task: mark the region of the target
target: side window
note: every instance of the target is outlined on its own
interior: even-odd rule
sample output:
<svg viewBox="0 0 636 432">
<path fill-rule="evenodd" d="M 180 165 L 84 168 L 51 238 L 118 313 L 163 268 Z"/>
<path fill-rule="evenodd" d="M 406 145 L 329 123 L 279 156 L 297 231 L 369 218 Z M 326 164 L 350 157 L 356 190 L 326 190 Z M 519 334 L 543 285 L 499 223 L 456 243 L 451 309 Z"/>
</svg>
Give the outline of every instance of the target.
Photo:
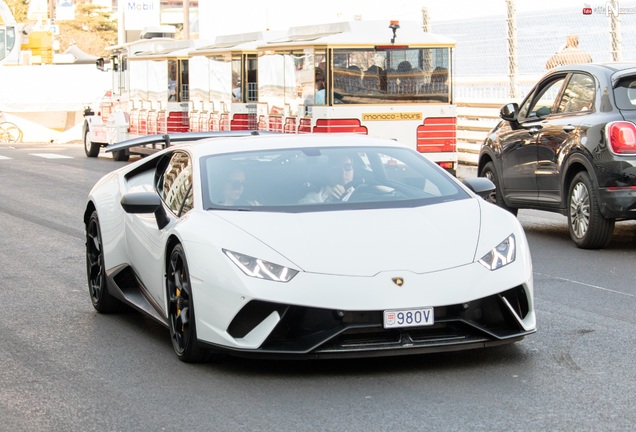
<svg viewBox="0 0 636 432">
<path fill-rule="evenodd" d="M 565 80 L 565 76 L 549 83 L 541 89 L 530 105 L 528 116 L 529 118 L 534 117 L 542 117 L 554 112 L 553 109 L 556 100 L 559 94 Z"/>
<path fill-rule="evenodd" d="M 159 194 L 168 207 L 176 216 L 180 216 L 191 210 L 193 205 L 192 174 L 192 166 L 190 157 L 185 152 L 175 152 L 172 156 L 157 184 Z"/>
<path fill-rule="evenodd" d="M 562 113 L 589 111 L 593 109 L 595 90 L 595 86 L 594 79 L 588 75 L 579 73 L 573 75 L 568 83 L 567 87 L 559 104 L 557 112 Z"/>
</svg>

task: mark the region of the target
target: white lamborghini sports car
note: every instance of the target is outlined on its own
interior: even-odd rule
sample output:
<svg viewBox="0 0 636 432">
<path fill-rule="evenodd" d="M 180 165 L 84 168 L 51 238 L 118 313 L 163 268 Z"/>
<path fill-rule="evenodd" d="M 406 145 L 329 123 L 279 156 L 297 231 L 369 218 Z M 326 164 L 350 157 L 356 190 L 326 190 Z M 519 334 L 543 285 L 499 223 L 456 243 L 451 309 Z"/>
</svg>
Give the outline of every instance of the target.
<svg viewBox="0 0 636 432">
<path fill-rule="evenodd" d="M 531 257 L 524 231 L 514 216 L 482 198 L 494 191 L 494 184 L 485 178 L 458 180 L 420 154 L 394 141 L 359 135 L 317 134 L 276 134 L 256 136 L 224 136 L 169 145 L 157 152 L 106 175 L 91 189 L 85 210 L 87 273 L 92 304 L 99 313 L 113 312 L 126 303 L 168 327 L 176 355 L 183 361 L 200 361 L 214 353 L 268 357 L 321 358 L 376 356 L 462 350 L 516 342 L 536 331 Z"/>
</svg>

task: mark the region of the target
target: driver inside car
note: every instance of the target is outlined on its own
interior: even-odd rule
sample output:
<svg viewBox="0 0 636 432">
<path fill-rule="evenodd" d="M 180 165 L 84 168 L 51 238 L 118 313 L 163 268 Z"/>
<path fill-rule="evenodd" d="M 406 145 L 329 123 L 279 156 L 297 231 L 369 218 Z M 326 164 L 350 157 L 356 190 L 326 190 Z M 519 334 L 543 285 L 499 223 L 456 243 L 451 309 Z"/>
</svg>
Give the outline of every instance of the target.
<svg viewBox="0 0 636 432">
<path fill-rule="evenodd" d="M 346 201 L 353 192 L 354 188 L 351 184 L 353 180 L 354 172 L 352 158 L 348 156 L 344 156 L 335 160 L 330 161 L 327 184 L 323 185 L 319 190 L 311 192 L 306 195 L 300 200 L 300 204 L 333 202 Z"/>
</svg>

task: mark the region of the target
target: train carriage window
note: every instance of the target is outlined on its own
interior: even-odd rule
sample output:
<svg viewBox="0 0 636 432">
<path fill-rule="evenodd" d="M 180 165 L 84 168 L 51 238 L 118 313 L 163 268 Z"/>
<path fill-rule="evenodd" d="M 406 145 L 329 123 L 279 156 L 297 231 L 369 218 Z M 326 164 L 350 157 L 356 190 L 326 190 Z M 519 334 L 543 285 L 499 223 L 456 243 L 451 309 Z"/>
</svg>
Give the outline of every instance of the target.
<svg viewBox="0 0 636 432">
<path fill-rule="evenodd" d="M 244 93 L 242 88 L 243 80 L 241 66 L 241 59 L 240 55 L 235 55 L 231 62 L 232 76 L 232 102 L 243 102 Z"/>
<path fill-rule="evenodd" d="M 185 102 L 189 101 L 189 62 L 186 58 L 182 60 L 179 60 L 180 81 L 179 82 L 179 102 Z"/>
<path fill-rule="evenodd" d="M 187 59 L 183 60 L 168 60 L 168 83 L 169 101 L 184 102 L 189 101 L 189 64 Z"/>
<path fill-rule="evenodd" d="M 168 60 L 168 101 L 178 101 L 178 69 L 176 60 Z"/>
<path fill-rule="evenodd" d="M 247 61 L 247 102 L 256 102 L 258 99 L 258 83 L 257 78 L 258 62 L 256 54 L 249 54 Z"/>
<path fill-rule="evenodd" d="M 315 105 L 315 73 L 316 69 L 313 52 L 309 51 L 299 50 L 295 51 L 282 51 L 264 55 L 258 59 L 258 88 L 259 102 L 267 103 L 270 116 L 280 116 L 287 109 L 296 114 L 300 106 L 309 107 Z"/>
<path fill-rule="evenodd" d="M 451 47 L 439 48 L 360 49 L 338 49 L 333 51 L 333 82 L 331 86 L 334 103 L 365 104 L 392 103 L 419 103 L 436 102 L 449 103 L 451 94 Z"/>
<path fill-rule="evenodd" d="M 315 72 L 314 77 L 315 99 L 314 101 L 315 105 L 325 105 L 327 102 L 327 91 L 326 93 L 327 82 L 330 78 L 326 64 L 326 55 L 325 50 L 315 50 L 314 55 L 314 68 Z"/>
</svg>

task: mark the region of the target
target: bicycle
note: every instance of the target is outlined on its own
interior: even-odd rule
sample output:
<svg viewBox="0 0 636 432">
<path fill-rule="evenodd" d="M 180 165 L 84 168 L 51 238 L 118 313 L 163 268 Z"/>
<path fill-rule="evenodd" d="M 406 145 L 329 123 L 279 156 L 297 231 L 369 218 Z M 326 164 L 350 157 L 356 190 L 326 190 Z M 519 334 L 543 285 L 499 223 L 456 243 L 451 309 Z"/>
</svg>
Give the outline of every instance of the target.
<svg viewBox="0 0 636 432">
<path fill-rule="evenodd" d="M 0 112 L 0 143 L 10 144 L 20 142 L 23 137 L 23 133 L 20 128 L 11 122 L 5 121 L 4 114 Z"/>
</svg>

